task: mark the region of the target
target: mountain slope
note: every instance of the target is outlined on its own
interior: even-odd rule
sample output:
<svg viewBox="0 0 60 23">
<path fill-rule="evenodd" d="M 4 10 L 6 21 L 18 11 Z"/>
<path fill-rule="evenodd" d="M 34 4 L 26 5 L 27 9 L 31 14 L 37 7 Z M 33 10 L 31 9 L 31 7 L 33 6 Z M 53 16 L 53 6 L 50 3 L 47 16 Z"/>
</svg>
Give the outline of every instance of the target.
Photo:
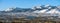
<svg viewBox="0 0 60 23">
<path fill-rule="evenodd" d="M 13 8 L 9 8 L 4 11 L 7 12 L 29 12 L 40 13 L 53 13 L 51 12 L 55 13 L 52 11 L 58 12 L 56 13 L 60 12 L 60 7 L 59 6 L 55 6 L 47 5 L 43 5 L 39 6 L 35 6 L 32 8 L 18 8 L 20 7 Z"/>
</svg>

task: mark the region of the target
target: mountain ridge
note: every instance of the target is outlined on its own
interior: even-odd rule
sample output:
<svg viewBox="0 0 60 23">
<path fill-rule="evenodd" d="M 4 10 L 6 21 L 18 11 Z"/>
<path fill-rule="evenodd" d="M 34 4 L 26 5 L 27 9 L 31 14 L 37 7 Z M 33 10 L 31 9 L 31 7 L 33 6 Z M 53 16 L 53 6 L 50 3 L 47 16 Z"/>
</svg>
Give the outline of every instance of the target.
<svg viewBox="0 0 60 23">
<path fill-rule="evenodd" d="M 35 6 L 32 8 L 18 8 L 20 7 L 13 8 L 9 8 L 6 10 L 3 11 L 6 12 L 35 12 L 39 13 L 37 12 L 41 13 L 45 13 L 46 11 L 46 13 L 50 11 L 51 11 L 50 13 L 53 11 L 51 10 L 55 11 L 53 9 L 59 10 L 57 11 L 60 12 L 59 9 L 60 11 L 60 7 L 56 6 L 46 5 L 42 5 L 40 6 Z"/>
</svg>

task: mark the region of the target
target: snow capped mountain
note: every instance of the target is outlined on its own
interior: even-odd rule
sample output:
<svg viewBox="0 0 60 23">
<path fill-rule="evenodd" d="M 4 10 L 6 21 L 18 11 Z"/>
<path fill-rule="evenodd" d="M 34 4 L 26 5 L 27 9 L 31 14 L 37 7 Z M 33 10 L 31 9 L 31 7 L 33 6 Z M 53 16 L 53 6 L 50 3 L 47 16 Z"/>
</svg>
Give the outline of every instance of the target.
<svg viewBox="0 0 60 23">
<path fill-rule="evenodd" d="M 49 7 L 51 5 L 48 4 L 43 7 Z"/>
<path fill-rule="evenodd" d="M 10 12 L 25 12 L 29 11 L 27 12 L 39 13 L 60 13 L 60 6 L 52 6 L 48 4 L 46 5 L 35 6 L 32 8 L 18 8 L 20 7 L 13 8 L 9 8 L 4 11 L 7 12 L 7 11 Z"/>
<path fill-rule="evenodd" d="M 42 6 L 44 7 L 40 6 L 40 9 L 39 9 L 33 12 L 36 13 L 53 13 L 51 14 L 56 13 L 60 13 L 59 9 L 60 11 L 60 9 L 57 8 L 60 8 L 60 7 L 56 6 L 46 5 Z M 36 7 L 35 5 L 36 9 L 38 8 Z"/>
<path fill-rule="evenodd" d="M 9 8 L 4 11 L 11 11 L 15 8 Z"/>
<path fill-rule="evenodd" d="M 17 17 L 21 17 L 21 16 L 25 17 L 26 16 L 28 18 L 36 17 L 40 17 L 40 15 L 47 17 L 45 16 L 56 16 L 60 15 L 60 6 L 56 6 L 46 5 L 43 5 L 39 6 L 35 6 L 32 8 L 18 8 L 20 7 L 13 8 L 9 8 L 3 11 L 4 12 L 2 13 L 2 10 L 0 14 L 1 16 L 4 15 L 2 16 L 7 15 L 13 16 L 14 15 Z M 45 14 L 42 14 L 43 12 Z M 7 12 L 7 13 L 4 13 L 5 12 Z M 12 13 L 8 13 L 9 12 L 10 12 Z M 14 12 L 14 13 L 13 14 L 13 12 Z M 55 15 L 55 13 L 56 13 L 56 14 Z M 51 15 L 51 14 L 52 14 L 53 15 Z M 40 13 L 41 13 L 41 14 L 40 14 Z"/>
<path fill-rule="evenodd" d="M 32 9 L 30 8 L 21 8 L 18 7 L 14 8 L 9 8 L 3 11 L 8 12 L 21 12 L 32 11 Z"/>
<path fill-rule="evenodd" d="M 40 6 L 34 6 L 32 9 L 35 10 L 43 8 Z"/>
</svg>

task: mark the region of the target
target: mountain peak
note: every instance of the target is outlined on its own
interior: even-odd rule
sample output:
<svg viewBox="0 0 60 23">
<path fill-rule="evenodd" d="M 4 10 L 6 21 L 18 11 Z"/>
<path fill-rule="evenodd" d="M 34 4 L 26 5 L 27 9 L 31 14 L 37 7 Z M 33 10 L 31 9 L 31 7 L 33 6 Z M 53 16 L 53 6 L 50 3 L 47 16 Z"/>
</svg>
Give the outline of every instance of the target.
<svg viewBox="0 0 60 23">
<path fill-rule="evenodd" d="M 4 11 L 11 11 L 16 8 L 8 8 Z"/>
<path fill-rule="evenodd" d="M 47 7 L 51 5 L 50 4 L 47 4 L 43 7 Z"/>
</svg>

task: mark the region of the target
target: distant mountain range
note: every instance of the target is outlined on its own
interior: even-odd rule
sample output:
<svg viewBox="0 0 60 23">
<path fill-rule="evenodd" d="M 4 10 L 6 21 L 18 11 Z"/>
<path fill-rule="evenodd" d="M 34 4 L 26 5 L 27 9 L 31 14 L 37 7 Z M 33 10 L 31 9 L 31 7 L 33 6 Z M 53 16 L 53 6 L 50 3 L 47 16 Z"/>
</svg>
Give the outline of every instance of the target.
<svg viewBox="0 0 60 23">
<path fill-rule="evenodd" d="M 0 16 L 6 18 L 8 15 L 9 17 L 11 16 L 11 17 L 21 17 L 22 16 L 22 17 L 27 17 L 28 19 L 32 19 L 36 17 L 40 17 L 40 15 L 42 16 L 59 16 L 60 17 L 59 15 L 60 15 L 60 6 L 51 6 L 51 5 L 40 5 L 40 6 L 34 6 L 33 8 L 19 8 L 19 7 L 16 7 L 16 8 L 9 8 L 3 11 L 0 11 Z M 43 13 L 45 13 L 43 14 Z M 41 13 L 41 14 L 40 14 Z M 47 13 L 47 14 L 46 13 Z M 52 15 L 51 15 L 52 14 Z"/>
<path fill-rule="evenodd" d="M 56 6 L 46 5 L 41 5 L 39 6 L 35 6 L 32 8 L 18 8 L 20 7 L 13 8 L 9 8 L 3 11 L 4 12 L 29 12 L 40 13 L 60 13 L 60 6 Z"/>
</svg>

